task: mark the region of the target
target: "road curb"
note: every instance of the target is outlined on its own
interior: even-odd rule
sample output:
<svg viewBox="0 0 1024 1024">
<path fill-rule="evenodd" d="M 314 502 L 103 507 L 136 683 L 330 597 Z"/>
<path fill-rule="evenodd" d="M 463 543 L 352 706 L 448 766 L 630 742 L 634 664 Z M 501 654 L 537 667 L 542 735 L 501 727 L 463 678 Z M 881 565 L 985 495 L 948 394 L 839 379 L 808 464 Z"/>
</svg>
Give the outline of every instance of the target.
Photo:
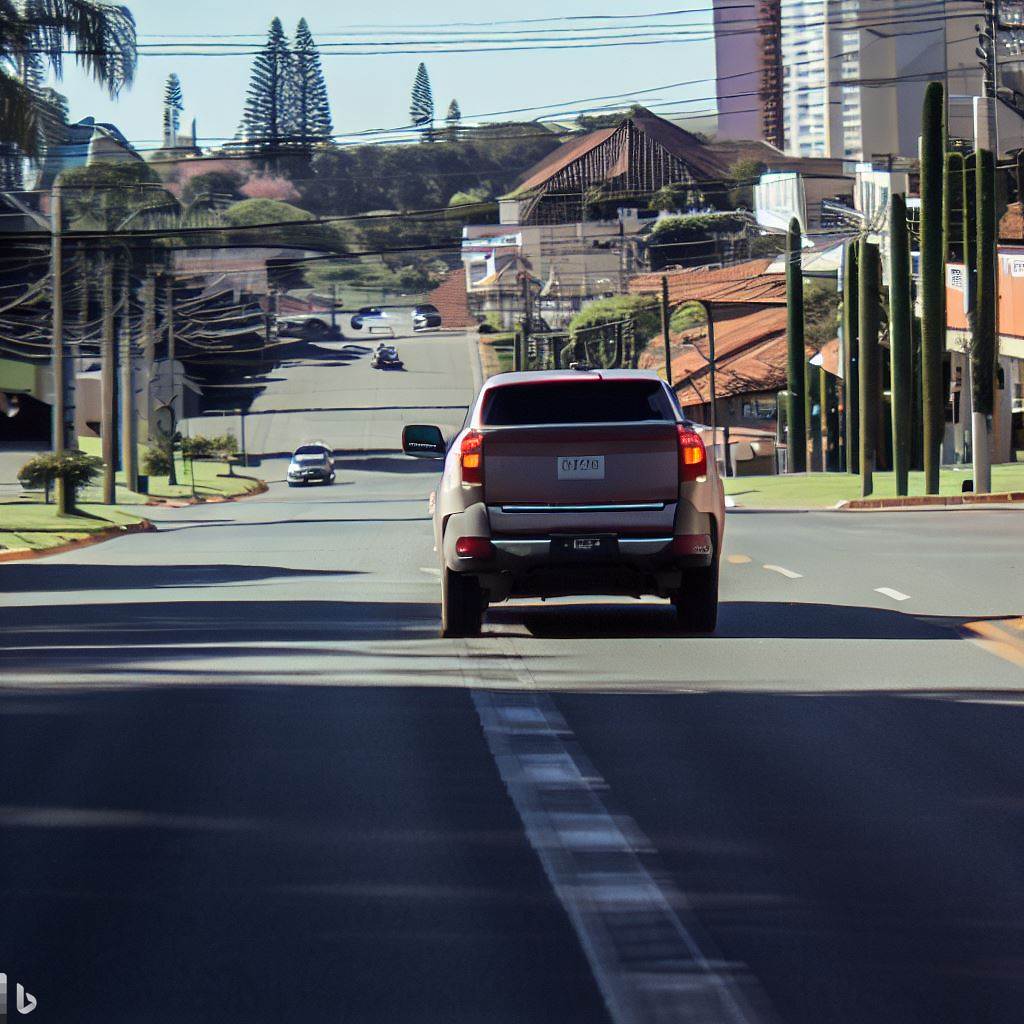
<svg viewBox="0 0 1024 1024">
<path fill-rule="evenodd" d="M 912 510 L 958 508 L 966 506 L 1009 505 L 1024 502 L 1024 492 L 1017 491 L 987 494 L 977 494 L 967 493 L 958 495 L 942 496 L 933 495 L 923 496 L 871 499 L 854 499 L 838 503 L 835 507 L 835 511 Z"/>
<path fill-rule="evenodd" d="M 266 493 L 269 489 L 267 482 L 256 478 L 246 478 L 255 480 L 257 486 L 253 489 L 240 494 L 228 496 L 216 495 L 209 497 L 198 496 L 185 500 L 170 499 L 146 502 L 144 507 L 163 508 L 181 508 L 204 504 L 214 504 L 232 502 L 260 495 Z"/>
<path fill-rule="evenodd" d="M 80 539 L 44 549 L 31 549 L 7 551 L 0 551 L 0 563 L 38 559 L 70 551 L 134 533 L 152 532 L 157 529 L 153 523 L 143 518 L 137 523 L 114 526 L 98 531 Z"/>
</svg>

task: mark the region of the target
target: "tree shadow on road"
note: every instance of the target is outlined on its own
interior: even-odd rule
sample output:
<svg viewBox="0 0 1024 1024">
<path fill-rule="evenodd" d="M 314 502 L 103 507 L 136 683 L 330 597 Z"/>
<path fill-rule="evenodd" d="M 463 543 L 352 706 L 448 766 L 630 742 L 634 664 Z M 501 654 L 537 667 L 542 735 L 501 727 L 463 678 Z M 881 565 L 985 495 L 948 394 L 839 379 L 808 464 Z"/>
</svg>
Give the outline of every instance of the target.
<svg viewBox="0 0 1024 1024">
<path fill-rule="evenodd" d="M 7 762 L 19 768 L 0 777 L 0 838 L 5 856 L 0 947 L 8 954 L 5 967 L 27 981 L 51 1020 L 96 1024 L 134 1024 L 139 1021 L 250 1024 L 273 1020 L 391 1022 L 607 1022 L 598 992 L 571 927 L 524 835 L 488 753 L 474 707 L 464 692 L 310 686 L 203 686 L 197 681 L 184 686 L 0 695 L 0 740 Z"/>
<path fill-rule="evenodd" d="M 173 588 L 193 588 L 225 584 L 268 582 L 277 579 L 311 577 L 317 578 L 362 575 L 362 572 L 350 570 L 302 569 L 274 566 L 213 564 L 156 565 L 108 564 L 23 564 L 15 563 L 3 568 L 3 582 L 6 592 L 59 592 L 97 590 L 141 590 Z M 227 522 L 217 525 L 238 525 Z"/>
</svg>

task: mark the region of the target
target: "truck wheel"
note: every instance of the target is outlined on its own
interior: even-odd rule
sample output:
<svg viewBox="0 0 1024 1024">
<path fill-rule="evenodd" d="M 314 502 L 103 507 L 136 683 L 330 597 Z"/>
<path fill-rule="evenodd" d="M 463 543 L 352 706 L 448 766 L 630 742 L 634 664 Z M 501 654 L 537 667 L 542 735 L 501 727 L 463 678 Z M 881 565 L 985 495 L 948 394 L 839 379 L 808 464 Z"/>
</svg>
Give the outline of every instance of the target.
<svg viewBox="0 0 1024 1024">
<path fill-rule="evenodd" d="M 707 634 L 715 631 L 717 623 L 719 599 L 719 562 L 716 556 L 710 567 L 693 569 L 684 572 L 681 589 L 673 595 L 672 600 L 676 610 L 678 624 L 681 630 L 688 633 Z"/>
<path fill-rule="evenodd" d="M 455 573 L 446 567 L 442 568 L 441 637 L 469 637 L 480 636 L 483 604 L 481 589 L 476 578 Z"/>
</svg>

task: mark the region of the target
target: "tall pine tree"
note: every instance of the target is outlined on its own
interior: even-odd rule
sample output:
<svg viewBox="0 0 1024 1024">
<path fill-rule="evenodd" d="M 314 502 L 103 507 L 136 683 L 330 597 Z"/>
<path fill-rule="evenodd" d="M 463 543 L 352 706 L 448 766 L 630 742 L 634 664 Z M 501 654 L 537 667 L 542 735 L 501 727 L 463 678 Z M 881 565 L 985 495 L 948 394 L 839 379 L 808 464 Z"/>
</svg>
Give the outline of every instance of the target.
<svg viewBox="0 0 1024 1024">
<path fill-rule="evenodd" d="M 278 151 L 291 141 L 294 124 L 292 97 L 293 71 L 293 57 L 280 19 L 275 17 L 270 26 L 267 41 L 253 62 L 246 104 L 238 134 L 240 141 L 251 151 L 258 154 L 268 154 Z"/>
<path fill-rule="evenodd" d="M 292 82 L 289 100 L 293 122 L 291 135 L 299 146 L 306 150 L 315 145 L 330 141 L 332 133 L 332 123 L 328 95 L 319 52 L 305 18 L 301 18 L 297 26 L 291 73 Z"/>
<path fill-rule="evenodd" d="M 459 131 L 461 119 L 461 111 L 458 103 L 456 99 L 452 99 L 446 115 L 447 137 L 450 141 L 457 141 L 459 137 Z"/>
<path fill-rule="evenodd" d="M 434 120 L 434 105 L 431 86 L 425 63 L 420 63 L 417 70 L 411 95 L 410 120 L 412 125 L 426 128 L 429 132 Z"/>
<path fill-rule="evenodd" d="M 183 96 L 179 76 L 175 73 L 171 73 L 165 86 L 163 124 L 164 147 L 173 147 L 177 146 L 178 133 L 180 129 L 181 115 L 184 110 Z"/>
</svg>

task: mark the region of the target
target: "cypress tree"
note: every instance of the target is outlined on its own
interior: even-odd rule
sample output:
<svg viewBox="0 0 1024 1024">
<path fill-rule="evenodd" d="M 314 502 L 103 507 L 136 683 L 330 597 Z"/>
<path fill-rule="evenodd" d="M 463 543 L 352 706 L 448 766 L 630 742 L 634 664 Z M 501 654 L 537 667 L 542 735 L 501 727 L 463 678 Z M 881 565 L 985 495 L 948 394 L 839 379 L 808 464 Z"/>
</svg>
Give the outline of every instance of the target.
<svg viewBox="0 0 1024 1024">
<path fill-rule="evenodd" d="M 290 107 L 293 119 L 292 134 L 298 145 L 307 150 L 312 146 L 330 141 L 332 134 L 332 122 L 328 94 L 319 51 L 305 18 L 301 18 L 297 26 L 291 71 Z"/>
<path fill-rule="evenodd" d="M 426 128 L 429 134 L 434 119 L 434 104 L 429 77 L 425 64 L 421 62 L 418 66 L 411 95 L 410 116 L 410 122 L 413 126 Z"/>
<path fill-rule="evenodd" d="M 976 235 L 975 256 L 977 265 L 975 302 L 976 312 L 972 322 L 971 342 L 972 446 L 974 469 L 974 486 L 977 493 L 991 492 L 991 475 L 988 422 L 993 412 L 997 347 L 997 262 L 995 188 L 995 165 L 992 151 L 978 148 L 975 155 Z"/>
<path fill-rule="evenodd" d="M 847 243 L 844 262 L 843 301 L 844 396 L 846 469 L 850 473 L 859 473 L 859 382 L 858 378 L 859 296 L 859 242 L 852 241 Z"/>
<path fill-rule="evenodd" d="M 290 138 L 293 126 L 291 103 L 292 55 L 280 18 L 274 17 L 269 30 L 267 41 L 254 59 L 245 109 L 239 131 L 240 140 L 256 153 L 267 153 L 281 148 Z"/>
<path fill-rule="evenodd" d="M 788 457 L 788 472 L 805 472 L 807 467 L 807 428 L 804 405 L 806 352 L 805 347 L 803 282 L 802 277 L 801 230 L 798 219 L 792 218 L 788 229 L 786 272 L 788 317 L 787 323 Z"/>
<path fill-rule="evenodd" d="M 938 493 L 942 441 L 944 430 L 942 374 L 946 330 L 945 265 L 943 246 L 943 211 L 945 156 L 945 90 L 941 82 L 930 82 L 926 88 L 922 116 L 920 188 L 921 198 L 921 243 L 922 383 L 925 483 L 926 494 Z"/>
<path fill-rule="evenodd" d="M 163 123 L 164 145 L 168 147 L 177 146 L 177 136 L 180 129 L 180 123 L 181 115 L 184 110 L 183 96 L 179 76 L 175 73 L 170 73 L 165 87 Z"/>
<path fill-rule="evenodd" d="M 819 374 L 820 368 L 805 358 L 804 401 L 804 408 L 810 454 L 807 469 L 812 472 L 824 469 L 822 459 L 823 441 L 821 427 L 820 385 Z"/>
<path fill-rule="evenodd" d="M 891 202 L 890 255 L 890 317 L 892 444 L 897 496 L 908 495 L 909 474 L 911 451 L 911 430 L 913 357 L 910 252 L 905 198 L 897 193 Z"/>
<path fill-rule="evenodd" d="M 860 243 L 859 288 L 859 385 L 860 453 L 859 458 L 862 496 L 867 497 L 873 492 L 873 475 L 876 459 L 878 407 L 878 372 L 879 300 L 881 271 L 878 246 L 863 239 Z"/>
</svg>

